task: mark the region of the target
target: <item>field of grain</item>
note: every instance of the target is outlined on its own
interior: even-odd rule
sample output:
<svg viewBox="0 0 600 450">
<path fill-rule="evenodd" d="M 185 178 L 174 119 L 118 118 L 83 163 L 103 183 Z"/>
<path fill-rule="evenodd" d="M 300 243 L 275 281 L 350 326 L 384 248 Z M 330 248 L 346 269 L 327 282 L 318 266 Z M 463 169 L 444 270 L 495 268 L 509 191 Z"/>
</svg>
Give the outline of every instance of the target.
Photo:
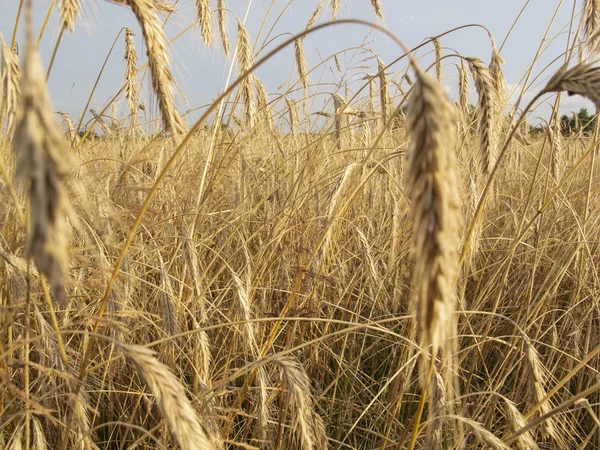
<svg viewBox="0 0 600 450">
<path fill-rule="evenodd" d="M 563 95 L 577 93 L 600 105 L 600 70 L 594 64 L 600 45 L 600 0 L 575 1 L 566 47 L 549 67 L 525 66 L 522 84 L 532 95 L 508 92 L 501 48 L 490 33 L 491 55 L 462 55 L 443 46 L 452 31 L 424 39 L 418 48 L 408 48 L 386 28 L 385 3 L 373 0 L 370 24 L 353 18 L 352 5 L 335 0 L 314 1 L 314 15 L 259 54 L 244 21 L 229 13 L 227 0 L 195 0 L 197 17 L 186 18 L 205 44 L 228 58 L 234 72 L 227 89 L 194 115 L 183 113 L 166 22 L 183 19 L 174 4 L 165 0 L 111 0 L 130 12 L 131 27 L 122 31 L 114 46 L 126 59 L 122 83 L 100 109 L 91 111 L 92 96 L 76 100 L 81 116 L 55 111 L 46 81 L 57 69 L 53 56 L 42 65 L 36 41 L 54 39 L 54 55 L 60 55 L 63 35 L 79 32 L 80 0 L 21 1 L 13 30 L 3 30 L 0 78 L 0 369 L 0 449 L 383 449 L 600 449 L 600 223 L 599 176 L 596 159 L 600 134 L 596 122 L 565 131 L 559 112 Z M 326 27 L 347 25 L 367 28 L 398 46 L 398 59 L 388 61 L 374 54 L 362 62 L 370 67 L 358 86 L 327 86 L 329 102 L 318 111 L 310 101 L 317 87 L 316 69 L 305 58 L 304 39 Z M 294 51 L 294 80 L 285 91 L 270 92 L 256 74 L 284 49 Z M 33 11 L 50 7 L 44 14 L 60 14 L 58 31 L 34 26 Z M 337 55 L 323 55 L 323 64 L 343 72 Z M 548 103 L 549 115 L 534 119 L 534 107 Z M 150 89 L 154 103 L 141 108 L 143 89 Z M 134 33 L 143 39 L 144 48 L 136 48 Z"/>
</svg>

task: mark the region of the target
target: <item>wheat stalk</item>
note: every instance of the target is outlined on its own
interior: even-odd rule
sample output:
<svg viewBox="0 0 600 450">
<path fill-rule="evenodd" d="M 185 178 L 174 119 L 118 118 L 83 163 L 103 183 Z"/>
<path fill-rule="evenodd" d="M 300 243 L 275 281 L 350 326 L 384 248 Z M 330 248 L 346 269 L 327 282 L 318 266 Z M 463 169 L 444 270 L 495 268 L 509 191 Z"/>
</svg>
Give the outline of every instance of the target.
<svg viewBox="0 0 600 450">
<path fill-rule="evenodd" d="M 156 95 L 161 113 L 164 127 L 174 135 L 181 135 L 184 131 L 184 124 L 176 108 L 175 101 L 175 83 L 169 66 L 171 57 L 167 47 L 165 34 L 161 21 L 158 16 L 159 8 L 156 2 L 149 0 L 127 0 L 141 28 L 146 46 L 150 69 L 153 89 Z"/>
<path fill-rule="evenodd" d="M 442 86 L 425 73 L 417 72 L 417 80 L 408 104 L 407 129 L 413 135 L 407 152 L 409 157 L 408 185 L 413 221 L 413 249 L 415 261 L 413 276 L 413 283 L 417 299 L 417 316 L 422 349 L 431 346 L 433 356 L 442 343 L 447 344 L 453 329 L 453 310 L 456 298 L 456 281 L 458 265 L 458 240 L 457 225 L 459 210 L 457 199 L 453 149 L 455 113 Z"/>
<path fill-rule="evenodd" d="M 209 450 L 214 448 L 199 420 L 195 411 L 187 397 L 184 389 L 180 382 L 171 372 L 168 367 L 157 360 L 153 352 L 145 347 L 137 345 L 122 345 L 121 348 L 155 397 L 157 405 L 166 421 L 173 436 L 183 450 Z"/>
</svg>

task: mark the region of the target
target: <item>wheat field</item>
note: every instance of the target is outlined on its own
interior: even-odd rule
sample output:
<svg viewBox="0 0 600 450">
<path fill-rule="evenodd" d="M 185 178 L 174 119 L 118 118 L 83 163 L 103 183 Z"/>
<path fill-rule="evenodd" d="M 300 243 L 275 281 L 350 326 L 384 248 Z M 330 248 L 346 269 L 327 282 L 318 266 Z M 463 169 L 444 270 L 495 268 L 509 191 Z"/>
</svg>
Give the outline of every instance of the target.
<svg viewBox="0 0 600 450">
<path fill-rule="evenodd" d="M 125 57 L 123 79 L 99 110 L 91 110 L 95 86 L 87 98 L 77 99 L 80 115 L 55 111 L 48 86 L 64 35 L 80 33 L 81 0 L 21 1 L 13 30 L 2 30 L 0 82 L 0 283 L 0 449 L 408 449 L 600 449 L 600 222 L 597 121 L 565 130 L 559 111 L 565 95 L 581 95 L 600 107 L 600 69 L 594 64 L 600 48 L 600 0 L 574 1 L 566 48 L 546 67 L 536 66 L 539 53 L 525 70 L 521 93 L 508 90 L 501 47 L 489 32 L 490 55 L 464 55 L 443 45 L 452 29 L 410 48 L 387 29 L 385 2 L 371 0 L 371 21 L 354 19 L 352 5 L 337 0 L 315 1 L 312 17 L 259 53 L 244 20 L 231 13 L 228 0 L 195 0 L 195 17 L 186 19 L 205 45 L 228 60 L 234 72 L 227 89 L 194 115 L 182 108 L 167 23 L 182 19 L 176 3 L 165 0 L 111 0 L 130 14 L 131 26 L 120 33 L 114 47 Z M 357 86 L 327 85 L 325 108 L 315 109 L 319 67 L 307 63 L 305 43 L 308 36 L 336 25 L 368 28 L 400 48 L 396 61 L 372 54 L 362 62 L 370 67 Z M 284 90 L 270 91 L 256 73 L 285 49 L 294 52 L 293 82 Z M 57 31 L 35 26 L 32 16 L 42 10 L 43 15 L 60 14 Z M 53 38 L 53 53 L 42 64 L 37 42 Z M 320 63 L 343 73 L 337 53 Z M 543 119 L 533 117 L 541 103 L 550 105 Z M 153 101 L 144 107 L 145 89 Z"/>
</svg>

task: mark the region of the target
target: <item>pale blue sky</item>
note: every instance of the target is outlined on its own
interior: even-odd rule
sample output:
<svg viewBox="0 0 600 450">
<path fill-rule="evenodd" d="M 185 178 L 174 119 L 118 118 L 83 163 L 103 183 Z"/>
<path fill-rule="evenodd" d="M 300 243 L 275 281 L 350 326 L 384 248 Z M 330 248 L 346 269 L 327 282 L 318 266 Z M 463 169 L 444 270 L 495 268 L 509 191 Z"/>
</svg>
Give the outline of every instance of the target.
<svg viewBox="0 0 600 450">
<path fill-rule="evenodd" d="M 141 63 L 145 62 L 141 33 L 131 10 L 102 0 L 82 0 L 84 8 L 74 35 L 65 35 L 49 82 L 55 109 L 79 115 L 85 105 L 87 97 L 113 41 L 123 27 L 131 27 L 136 33 L 136 43 Z M 475 23 L 487 26 L 500 46 L 526 0 L 424 0 L 418 1 L 382 0 L 386 18 L 383 24 L 411 48 L 426 38 L 465 24 Z M 530 64 L 558 5 L 562 5 L 548 37 L 549 47 L 536 67 L 536 74 L 565 50 L 567 25 L 575 2 L 577 15 L 581 7 L 581 0 L 531 0 L 502 50 L 507 81 L 511 85 L 517 83 Z M 207 104 L 224 88 L 229 62 L 223 54 L 215 27 L 216 40 L 211 50 L 203 46 L 197 25 L 171 47 L 177 84 L 187 99 L 187 106 L 179 99 L 181 111 Z M 354 25 L 340 25 L 319 32 L 305 39 L 305 49 L 309 68 L 333 53 L 363 44 L 378 54 L 387 64 L 403 53 L 390 39 L 365 27 Z M 267 31 L 275 24 L 270 36 L 280 43 L 286 35 L 302 30 L 319 0 L 277 0 L 267 20 Z M 451 48 L 466 56 L 477 56 L 488 62 L 491 48 L 485 32 L 479 28 L 468 28 L 443 37 L 441 41 L 444 47 Z M 121 85 L 124 69 L 123 51 L 125 39 L 121 35 L 92 102 L 92 108 L 100 109 Z M 298 80 L 293 63 L 293 49 L 289 48 L 257 71 L 270 93 L 275 93 L 282 84 Z M 376 62 L 364 60 L 368 52 L 354 51 L 340 57 L 347 76 L 358 78 L 362 72 L 373 72 Z M 372 21 L 376 20 L 370 0 L 342 0 L 341 18 L 359 18 Z M 168 36 L 173 37 L 194 20 L 194 1 L 179 0 L 176 20 L 166 28 Z M 247 24 L 251 37 L 255 39 L 272 1 L 253 0 Z M 0 31 L 8 41 L 11 36 L 19 0 L 0 0 L 2 7 L 0 18 Z M 228 0 L 227 4 L 230 9 L 228 27 L 233 44 L 236 36 L 236 15 L 243 18 L 249 0 Z M 47 62 L 58 33 L 56 11 L 41 46 L 42 59 Z M 332 64 L 326 64 L 326 70 L 319 69 L 311 74 L 311 82 L 338 81 L 342 75 L 336 72 Z M 459 60 L 452 58 L 445 60 L 445 83 L 452 94 L 456 92 L 456 72 L 452 64 Z M 36 29 L 40 27 L 51 0 L 34 0 Z M 564 96 L 562 111 L 578 110 L 584 103 L 593 112 L 593 107 L 578 97 Z M 534 88 L 540 89 L 555 68 L 541 76 Z M 330 10 L 325 8 L 319 22 L 330 20 Z M 327 96 L 315 98 L 315 107 L 321 107 Z M 150 105 L 150 97 L 147 92 L 142 102 Z M 540 115 L 547 114 L 548 107 L 538 109 Z M 420 56 L 431 50 L 429 46 L 420 51 Z M 288 83 L 278 92 L 286 92 Z M 266 30 L 259 41 L 264 41 Z M 405 67 L 403 62 L 397 69 Z"/>
</svg>

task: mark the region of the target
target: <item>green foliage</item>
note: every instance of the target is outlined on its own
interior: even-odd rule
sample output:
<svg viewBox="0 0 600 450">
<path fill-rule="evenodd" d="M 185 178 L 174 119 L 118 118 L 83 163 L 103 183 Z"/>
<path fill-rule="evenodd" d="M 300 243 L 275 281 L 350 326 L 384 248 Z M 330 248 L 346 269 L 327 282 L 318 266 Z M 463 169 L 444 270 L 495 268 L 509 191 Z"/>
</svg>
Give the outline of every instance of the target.
<svg viewBox="0 0 600 450">
<path fill-rule="evenodd" d="M 596 122 L 597 115 L 591 115 L 586 108 L 581 108 L 578 113 L 571 113 L 571 116 L 567 115 L 563 115 L 561 118 L 560 127 L 563 135 L 568 136 L 574 134 L 581 133 L 588 136 L 593 130 Z"/>
</svg>

